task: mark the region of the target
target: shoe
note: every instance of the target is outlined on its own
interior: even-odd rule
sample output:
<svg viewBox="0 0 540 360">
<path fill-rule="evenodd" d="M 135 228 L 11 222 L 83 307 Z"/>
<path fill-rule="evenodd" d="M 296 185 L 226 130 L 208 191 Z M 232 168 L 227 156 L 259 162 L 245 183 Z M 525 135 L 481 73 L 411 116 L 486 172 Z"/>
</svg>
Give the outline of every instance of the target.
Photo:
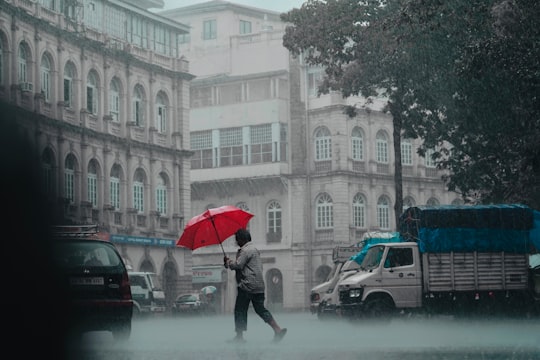
<svg viewBox="0 0 540 360">
<path fill-rule="evenodd" d="M 227 342 L 232 343 L 244 343 L 247 341 L 242 337 L 235 336 L 234 338 L 227 341 Z"/>
<path fill-rule="evenodd" d="M 287 332 L 287 328 L 282 328 L 279 332 L 275 333 L 274 337 L 273 342 L 276 343 L 282 340 L 284 336 L 285 336 Z"/>
</svg>

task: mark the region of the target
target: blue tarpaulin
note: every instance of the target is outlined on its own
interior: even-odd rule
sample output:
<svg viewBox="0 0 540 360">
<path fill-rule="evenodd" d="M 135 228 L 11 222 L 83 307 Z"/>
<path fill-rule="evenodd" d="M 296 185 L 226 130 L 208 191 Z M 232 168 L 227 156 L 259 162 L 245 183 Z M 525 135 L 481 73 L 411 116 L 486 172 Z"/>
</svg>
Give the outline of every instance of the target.
<svg viewBox="0 0 540 360">
<path fill-rule="evenodd" d="M 458 252 L 476 251 L 483 252 L 493 252 L 528 253 L 531 249 L 529 245 L 529 231 L 525 230 L 497 229 L 461 228 L 423 228 L 419 230 L 419 237 L 418 244 L 420 252 L 435 252 L 440 253 L 453 251 Z"/>
<path fill-rule="evenodd" d="M 381 243 L 394 242 L 399 242 L 403 241 L 400 236 L 399 232 L 393 232 L 391 233 L 387 233 L 385 237 L 369 237 L 364 239 L 359 245 L 362 246 L 362 250 L 358 253 L 350 257 L 350 261 L 351 259 L 359 264 L 361 264 L 369 248 L 373 245 Z"/>
<path fill-rule="evenodd" d="M 473 251 L 492 252 L 529 253 L 532 249 L 533 245 L 540 241 L 537 232 L 534 236 L 533 210 L 526 206 L 518 204 L 505 204 L 501 205 L 480 205 L 474 206 L 468 205 L 421 206 L 408 208 L 400 217 L 400 231 L 402 236 L 409 241 L 417 241 L 420 252 L 464 252 Z"/>
</svg>

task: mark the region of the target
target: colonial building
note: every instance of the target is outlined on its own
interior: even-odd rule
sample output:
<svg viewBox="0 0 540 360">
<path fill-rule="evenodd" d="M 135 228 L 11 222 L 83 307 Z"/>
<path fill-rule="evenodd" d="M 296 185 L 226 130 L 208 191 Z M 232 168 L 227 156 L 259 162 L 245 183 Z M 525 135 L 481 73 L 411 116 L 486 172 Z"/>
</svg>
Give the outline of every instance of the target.
<svg viewBox="0 0 540 360">
<path fill-rule="evenodd" d="M 56 217 L 61 224 L 97 224 L 110 240 L 116 244 L 127 263 L 135 270 L 154 271 L 160 276 L 169 301 L 186 288 L 191 288 L 192 268 L 191 251 L 176 247 L 175 243 L 184 225 L 184 218 L 191 213 L 189 130 L 189 84 L 193 77 L 178 45 L 178 39 L 188 33 L 189 27 L 148 11 L 148 7 L 162 7 L 162 0 L 115 1 L 95 0 L 5 0 L 0 3 L 0 99 L 2 122 L 15 122 L 35 144 L 42 163 L 45 180 L 43 184 L 51 209 L 58 209 Z"/>
<path fill-rule="evenodd" d="M 339 93 L 317 96 L 317 85 L 322 76 L 322 69 L 309 68 L 300 58 L 293 58 L 281 43 L 285 25 L 276 12 L 216 0 L 195 5 L 164 11 L 159 14 L 190 26 L 190 32 L 181 38 L 179 47 L 191 65 L 191 72 L 197 77 L 191 82 L 190 146 L 195 155 L 191 161 L 191 210 L 194 215 L 208 208 L 227 204 L 236 205 L 255 214 L 249 225 L 254 243 L 261 251 L 266 279 L 268 307 L 275 309 L 307 309 L 310 289 L 325 278 L 330 270 L 334 245 L 354 245 L 367 230 L 396 231 L 393 209 L 395 199 L 392 118 L 383 111 L 385 99 L 376 99 L 368 104 L 362 98 L 344 99 Z M 446 191 L 440 174 L 429 161 L 416 154 L 417 141 L 403 139 L 402 149 L 404 201 L 407 206 L 430 203 L 444 204 L 459 201 L 457 195 Z M 219 271 L 223 255 L 219 246 L 211 246 L 194 251 L 193 260 L 198 269 L 208 269 L 208 274 Z M 224 276 L 221 286 L 227 308 L 232 309 L 235 289 L 234 276 Z M 366 104 L 356 117 L 351 118 L 343 112 L 346 104 Z M 234 256 L 236 249 L 233 238 L 224 242 L 224 247 L 229 256 Z"/>
</svg>

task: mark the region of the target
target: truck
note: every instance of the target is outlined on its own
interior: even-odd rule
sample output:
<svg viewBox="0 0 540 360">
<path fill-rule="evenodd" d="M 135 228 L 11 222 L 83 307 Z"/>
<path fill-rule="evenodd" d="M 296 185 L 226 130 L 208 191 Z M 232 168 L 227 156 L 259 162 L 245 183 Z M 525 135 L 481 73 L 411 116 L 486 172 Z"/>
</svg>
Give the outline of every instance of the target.
<svg viewBox="0 0 540 360">
<path fill-rule="evenodd" d="M 375 244 L 383 242 L 394 242 L 401 241 L 401 239 L 398 232 L 369 231 L 364 234 L 361 239 L 356 245 L 357 253 L 349 257 L 347 260 L 339 270 L 339 274 L 322 295 L 320 303 L 317 312 L 318 318 L 322 320 L 335 317 L 339 315 L 338 311 L 339 295 L 338 289 L 341 281 L 357 273 L 368 249 Z"/>
<path fill-rule="evenodd" d="M 310 292 L 310 310 L 311 314 L 319 314 L 319 306 L 323 296 L 329 289 L 334 287 L 340 276 L 340 272 L 347 261 L 361 250 L 356 244 L 351 246 L 337 246 L 333 248 L 332 253 L 333 266 L 325 281 L 324 282 L 313 287 Z"/>
<path fill-rule="evenodd" d="M 530 266 L 530 260 L 540 247 L 538 232 L 540 219 L 531 208 L 519 204 L 504 204 L 500 205 L 454 205 L 409 207 L 399 218 L 399 231 L 403 242 L 377 244 L 370 247 L 361 263 L 359 272 L 339 283 L 339 310 L 343 317 L 352 319 L 363 317 L 388 319 L 398 313 L 445 314 L 449 315 L 492 314 L 511 315 L 524 314 L 528 316 L 538 314 L 540 298 L 537 284 L 540 278 L 540 268 Z"/>
<path fill-rule="evenodd" d="M 134 306 L 133 307 L 134 316 L 146 316 L 156 314 L 162 314 L 166 312 L 166 304 L 164 292 L 160 286 L 159 281 L 156 274 L 152 272 L 143 272 L 129 271 L 128 274 Z"/>
</svg>

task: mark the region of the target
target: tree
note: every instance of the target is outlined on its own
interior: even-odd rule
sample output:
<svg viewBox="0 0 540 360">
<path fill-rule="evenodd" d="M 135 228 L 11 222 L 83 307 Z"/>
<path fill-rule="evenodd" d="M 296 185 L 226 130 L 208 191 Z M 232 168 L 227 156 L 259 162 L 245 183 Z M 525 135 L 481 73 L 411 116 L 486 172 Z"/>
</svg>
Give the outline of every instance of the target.
<svg viewBox="0 0 540 360">
<path fill-rule="evenodd" d="M 330 90 L 340 90 L 345 97 L 353 95 L 362 95 L 368 98 L 372 96 L 385 96 L 388 100 L 387 109 L 393 117 L 393 134 L 395 165 L 395 185 L 396 199 L 394 205 L 395 220 L 397 225 L 403 206 L 401 147 L 401 138 L 404 132 L 403 123 L 407 108 L 412 106 L 406 102 L 413 100 L 410 96 L 411 76 L 418 73 L 404 50 L 411 45 L 403 43 L 403 39 L 389 24 L 390 15 L 399 13 L 399 2 L 371 1 L 360 2 L 356 0 L 329 0 L 324 2 L 309 0 L 299 9 L 294 9 L 282 16 L 282 20 L 289 23 L 283 39 L 284 46 L 296 55 L 304 54 L 307 64 L 320 65 L 326 69 L 326 78 L 319 89 L 321 93 L 326 93 Z M 353 117 L 356 113 L 355 108 L 345 110 Z M 415 137 L 412 133 L 408 136 Z"/>
<path fill-rule="evenodd" d="M 429 0 L 383 1 L 332 0 L 322 2 L 310 0 L 301 7 L 282 15 L 282 19 L 291 24 L 286 29 L 284 44 L 293 54 L 306 54 L 307 63 L 326 67 L 327 78 L 319 90 L 324 93 L 331 89 L 341 90 L 344 96 L 356 95 L 371 96 L 377 92 L 388 98 L 388 109 L 394 120 L 394 144 L 396 163 L 396 217 L 401 210 L 401 136 L 412 138 L 419 137 L 424 141 L 419 153 L 424 156 L 426 149 L 437 148 L 433 155 L 439 168 L 449 170 L 446 179 L 449 189 L 461 192 L 465 200 L 477 202 L 521 202 L 536 208 L 540 207 L 540 124 L 538 95 L 540 91 L 539 5 L 533 0 Z"/>
<path fill-rule="evenodd" d="M 445 94 L 437 98 L 443 106 L 440 119 L 428 118 L 411 119 L 409 123 L 427 144 L 445 144 L 437 155 L 439 167 L 450 171 L 447 178 L 449 190 L 459 190 L 469 200 L 487 203 L 523 203 L 535 208 L 540 208 L 540 123 L 538 94 L 540 89 L 540 5 L 532 0 L 465 1 L 440 2 L 432 1 L 433 9 L 438 16 L 423 16 L 419 1 L 413 1 L 417 8 L 410 6 L 400 14 L 401 19 L 408 19 L 408 24 L 415 29 L 414 33 L 433 39 L 445 34 L 447 39 L 453 38 L 457 40 L 424 41 L 436 48 L 445 46 L 452 49 L 447 55 L 447 61 L 438 63 L 447 67 L 436 67 L 437 78 L 445 80 L 436 87 L 434 82 L 426 86 L 432 93 Z M 421 108 L 430 108 L 425 104 L 421 104 Z"/>
</svg>

